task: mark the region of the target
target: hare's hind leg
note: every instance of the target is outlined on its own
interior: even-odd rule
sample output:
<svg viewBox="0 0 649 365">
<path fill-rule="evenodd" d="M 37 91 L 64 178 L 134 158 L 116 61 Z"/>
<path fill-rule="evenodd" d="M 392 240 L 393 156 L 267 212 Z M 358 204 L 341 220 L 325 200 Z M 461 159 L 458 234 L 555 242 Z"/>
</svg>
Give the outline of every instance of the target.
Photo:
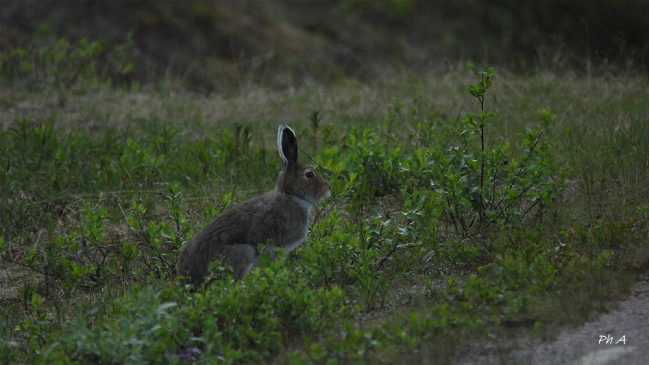
<svg viewBox="0 0 649 365">
<path fill-rule="evenodd" d="M 242 280 L 252 268 L 258 265 L 258 255 L 256 250 L 252 245 L 244 244 L 233 244 L 227 246 L 223 253 L 224 255 L 224 263 L 231 266 L 233 271 L 233 279 L 238 280 Z"/>
</svg>

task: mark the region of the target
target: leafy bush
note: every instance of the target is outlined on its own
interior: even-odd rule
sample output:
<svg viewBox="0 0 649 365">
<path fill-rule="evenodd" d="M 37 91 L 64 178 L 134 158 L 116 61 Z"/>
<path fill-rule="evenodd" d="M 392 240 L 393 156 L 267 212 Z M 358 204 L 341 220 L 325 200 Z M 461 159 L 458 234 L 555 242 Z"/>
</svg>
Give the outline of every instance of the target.
<svg viewBox="0 0 649 365">
<path fill-rule="evenodd" d="M 270 152 L 254 139 L 266 132 L 240 126 L 216 131 L 206 128 L 190 138 L 174 125 L 153 128 L 143 123 L 127 133 L 111 129 L 92 133 L 77 129 L 61 134 L 53 121 L 37 125 L 26 119 L 0 136 L 0 150 L 7 151 L 0 174 L 0 260 L 10 267 L 28 271 L 29 279 L 20 283 L 18 299 L 0 313 L 0 359 L 6 362 L 49 363 L 77 363 L 282 362 L 368 362 L 418 350 L 429 339 L 453 339 L 467 331 L 490 331 L 511 318 L 524 318 L 534 302 L 568 290 L 592 275 L 617 270 L 620 263 L 636 268 L 645 264 L 649 254 L 638 249 L 648 236 L 646 207 L 639 207 L 632 218 L 620 221 L 573 222 L 558 228 L 546 219 L 551 206 L 560 205 L 564 174 L 571 172 L 557 163 L 554 150 L 541 131 L 527 130 L 516 140 L 490 146 L 490 125 L 498 116 L 485 111 L 485 96 L 495 77 L 491 69 L 468 91 L 480 103 L 480 112 L 446 123 L 415 113 L 401 113 L 406 105 L 393 99 L 390 113 L 373 128 L 321 126 L 316 112 L 311 115 L 312 138 L 324 140 L 321 151 L 314 146 L 314 159 L 331 182 L 333 196 L 316 207 L 308 243 L 274 263 L 265 260 L 242 281 L 220 280 L 197 292 L 188 292 L 174 281 L 174 265 L 181 246 L 205 223 L 236 202 L 271 186 L 280 162 L 266 157 Z M 393 320 L 360 325 L 363 317 L 394 308 Z M 555 118 L 548 108 L 538 113 L 546 125 Z M 420 292 L 405 293 L 416 284 Z"/>
<path fill-rule="evenodd" d="M 60 90 L 64 90 L 80 86 L 84 88 L 91 87 L 99 83 L 124 82 L 132 72 L 134 65 L 128 54 L 129 49 L 133 46 L 133 41 L 130 35 L 125 43 L 117 46 L 112 49 L 106 49 L 105 45 L 98 41 L 90 41 L 86 38 L 80 39 L 77 45 L 73 45 L 65 38 L 55 39 L 50 33 L 49 28 L 45 27 L 40 41 L 32 43 L 29 48 L 20 48 L 0 53 L 0 76 L 11 83 L 17 80 L 27 80 L 35 88 L 52 87 Z"/>
<path fill-rule="evenodd" d="M 319 334 L 334 328 L 337 318 L 348 312 L 342 291 L 336 287 L 329 289 L 311 289 L 304 278 L 298 278 L 285 267 L 283 260 L 261 268 L 236 285 L 230 282 L 216 282 L 205 292 L 190 294 L 185 292 L 175 283 L 158 292 L 150 287 L 133 286 L 122 296 L 104 307 L 86 308 L 78 307 L 75 319 L 61 323 L 46 312 L 41 296 L 33 294 L 29 307 L 29 315 L 16 326 L 14 335 L 29 342 L 20 349 L 23 357 L 32 363 L 72 362 L 105 364 L 124 363 L 173 363 L 184 357 L 200 356 L 205 360 L 257 362 L 272 355 L 276 357 L 286 341 L 301 335 L 317 338 Z M 2 334 L 3 356 L 13 360 L 18 356 L 17 343 L 11 339 L 10 331 Z"/>
</svg>

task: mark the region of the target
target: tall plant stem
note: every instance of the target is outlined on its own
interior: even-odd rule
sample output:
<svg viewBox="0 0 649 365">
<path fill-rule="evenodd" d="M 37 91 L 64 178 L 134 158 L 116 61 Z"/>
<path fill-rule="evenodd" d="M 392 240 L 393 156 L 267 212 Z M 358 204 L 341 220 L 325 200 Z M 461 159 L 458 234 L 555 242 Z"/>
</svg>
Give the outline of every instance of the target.
<svg viewBox="0 0 649 365">
<path fill-rule="evenodd" d="M 480 181 L 479 206 L 479 215 L 480 229 L 483 225 L 483 192 L 482 192 L 484 184 L 484 170 L 485 166 L 484 155 L 485 148 L 484 135 L 484 116 L 480 116 L 480 127 L 481 149 L 481 168 Z M 484 89 L 483 94 L 479 99 L 481 108 L 482 115 L 484 115 Z M 482 74 L 483 85 L 485 85 L 485 76 L 486 75 Z"/>
</svg>

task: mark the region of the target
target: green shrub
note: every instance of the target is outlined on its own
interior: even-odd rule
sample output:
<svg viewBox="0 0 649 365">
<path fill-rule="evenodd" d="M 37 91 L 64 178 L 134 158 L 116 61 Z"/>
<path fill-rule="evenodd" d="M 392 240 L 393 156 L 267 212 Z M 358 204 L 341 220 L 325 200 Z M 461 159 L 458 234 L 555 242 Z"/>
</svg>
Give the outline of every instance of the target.
<svg viewBox="0 0 649 365">
<path fill-rule="evenodd" d="M 220 280 L 193 294 L 174 281 L 174 265 L 182 244 L 207 222 L 237 201 L 272 187 L 280 161 L 255 139 L 267 132 L 239 125 L 227 130 L 202 127 L 190 138 L 179 126 L 154 119 L 135 125 L 128 133 L 113 129 L 88 132 L 78 129 L 64 132 L 54 118 L 40 125 L 25 119 L 0 136 L 0 150 L 5 151 L 0 169 L 0 261 L 28 273 L 12 303 L 0 313 L 0 357 L 4 362 L 45 363 L 297 362 L 371 362 L 418 351 L 429 342 L 444 338 L 454 342 L 463 333 L 491 332 L 505 321 L 525 317 L 536 302 L 570 291 L 590 277 L 618 270 L 621 263 L 633 269 L 646 266 L 647 210 L 643 203 L 625 220 L 562 221 L 547 214 L 561 207 L 564 175 L 572 172 L 558 164 L 555 152 L 542 131 L 527 130 L 515 141 L 492 142 L 490 123 L 498 123 L 498 116 L 485 111 L 485 95 L 495 75 L 488 70 L 468 92 L 479 101 L 481 111 L 446 123 L 420 113 L 404 114 L 405 103 L 392 100 L 389 115 L 370 128 L 321 125 L 316 112 L 310 116 L 313 140 L 323 144 L 321 149 L 314 147 L 314 159 L 332 184 L 332 196 L 316 206 L 309 239 L 287 257 L 270 263 L 265 260 L 242 281 Z M 551 123 L 554 114 L 543 108 L 540 123 Z M 415 110 L 424 103 L 416 98 Z"/>
<path fill-rule="evenodd" d="M 61 91 L 80 87 L 84 88 L 93 87 L 98 84 L 114 82 L 120 83 L 128 78 L 134 67 L 134 62 L 129 58 L 128 51 L 134 44 L 130 34 L 124 44 L 108 49 L 104 43 L 97 41 L 91 41 L 86 38 L 80 39 L 76 45 L 64 38 L 56 39 L 46 30 L 46 35 L 36 40 L 27 48 L 21 48 L 0 52 L 0 76 L 11 84 L 17 81 L 26 80 L 37 89 L 52 87 Z"/>
<path fill-rule="evenodd" d="M 220 281 L 214 282 L 206 291 L 192 294 L 182 291 L 178 283 L 170 283 L 158 291 L 150 287 L 133 286 L 121 297 L 104 306 L 87 309 L 80 306 L 74 319 L 60 323 L 46 311 L 41 297 L 34 294 L 30 303 L 29 314 L 16 328 L 13 335 L 27 342 L 18 354 L 16 340 L 12 340 L 12 333 L 3 329 L 0 340 L 5 358 L 12 360 L 18 358 L 29 359 L 30 363 L 91 363 L 103 364 L 126 363 L 176 363 L 182 356 L 200 356 L 204 361 L 215 360 L 233 362 L 257 362 L 272 356 L 278 356 L 285 343 L 300 336 L 316 338 L 333 329 L 340 318 L 348 312 L 342 290 L 336 287 L 329 289 L 312 289 L 304 278 L 298 278 L 286 266 L 283 259 L 254 271 L 238 284 Z"/>
</svg>

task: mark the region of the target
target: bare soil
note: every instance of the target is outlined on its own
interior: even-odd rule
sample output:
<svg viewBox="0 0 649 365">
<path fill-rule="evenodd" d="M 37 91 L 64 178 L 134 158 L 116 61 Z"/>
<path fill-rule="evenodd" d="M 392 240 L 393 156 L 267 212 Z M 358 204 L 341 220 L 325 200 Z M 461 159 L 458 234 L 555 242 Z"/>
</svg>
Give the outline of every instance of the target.
<svg viewBox="0 0 649 365">
<path fill-rule="evenodd" d="M 649 361 L 649 275 L 643 275 L 632 287 L 627 296 L 620 301 L 617 309 L 602 314 L 576 327 L 564 329 L 557 337 L 549 341 L 528 337 L 511 340 L 494 340 L 473 345 L 458 362 L 465 365 L 476 364 L 519 364 L 552 365 L 566 364 L 573 365 L 611 365 L 615 364 L 636 365 L 646 365 Z"/>
</svg>

